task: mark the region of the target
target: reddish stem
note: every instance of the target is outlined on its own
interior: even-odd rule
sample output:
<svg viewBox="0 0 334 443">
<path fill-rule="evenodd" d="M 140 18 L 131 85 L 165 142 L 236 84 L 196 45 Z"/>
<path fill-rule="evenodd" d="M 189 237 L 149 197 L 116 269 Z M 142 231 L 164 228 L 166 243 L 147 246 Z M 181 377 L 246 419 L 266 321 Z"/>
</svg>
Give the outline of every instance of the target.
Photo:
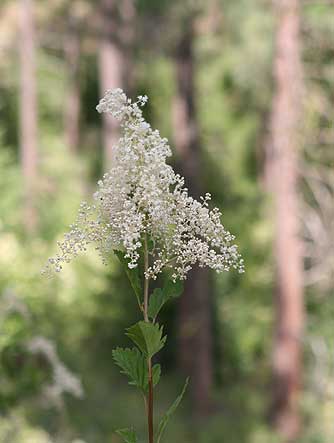
<svg viewBox="0 0 334 443">
<path fill-rule="evenodd" d="M 149 385 L 148 402 L 148 425 L 149 443 L 154 443 L 154 439 L 153 420 L 153 387 L 152 368 L 152 364 L 151 359 L 148 359 L 148 381 Z"/>
<path fill-rule="evenodd" d="M 148 384 L 149 390 L 147 400 L 147 407 L 148 429 L 149 443 L 154 443 L 154 437 L 153 414 L 153 385 L 152 366 L 152 362 L 150 358 L 147 360 L 148 366 Z M 149 288 L 149 280 L 145 275 L 144 286 L 144 318 L 145 322 L 149 322 L 148 313 Z M 145 234 L 144 243 L 144 265 L 145 273 L 146 274 L 149 264 L 147 241 L 146 235 Z"/>
</svg>

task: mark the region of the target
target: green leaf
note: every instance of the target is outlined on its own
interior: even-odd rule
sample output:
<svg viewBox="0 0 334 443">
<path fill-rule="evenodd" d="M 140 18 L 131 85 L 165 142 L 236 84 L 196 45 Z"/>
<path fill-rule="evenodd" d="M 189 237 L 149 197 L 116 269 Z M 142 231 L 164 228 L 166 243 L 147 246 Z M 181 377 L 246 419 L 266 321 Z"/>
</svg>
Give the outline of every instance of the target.
<svg viewBox="0 0 334 443">
<path fill-rule="evenodd" d="M 150 318 L 155 319 L 163 306 L 169 299 L 179 296 L 183 290 L 183 281 L 178 281 L 174 282 L 170 280 L 168 280 L 162 289 L 156 288 L 151 295 L 149 301 L 148 314 Z"/>
<path fill-rule="evenodd" d="M 161 374 L 161 368 L 160 364 L 155 364 L 152 369 L 153 385 L 154 387 L 159 383 Z M 148 382 L 147 384 L 147 390 L 148 388 Z"/>
<path fill-rule="evenodd" d="M 137 348 L 130 349 L 128 348 L 116 348 L 112 353 L 113 358 L 117 365 L 123 370 L 120 372 L 128 376 L 130 380 L 129 384 L 133 385 L 145 391 L 147 386 L 147 364 L 145 359 L 143 355 L 139 352 Z"/>
<path fill-rule="evenodd" d="M 148 316 L 153 319 L 155 319 L 162 307 L 166 301 L 163 292 L 160 288 L 156 288 L 150 296 L 149 301 L 148 312 Z"/>
<path fill-rule="evenodd" d="M 115 363 L 123 370 L 120 372 L 126 375 L 130 378 L 129 384 L 137 387 L 147 394 L 148 388 L 148 371 L 146 358 L 141 354 L 137 348 L 130 349 L 128 348 L 117 348 L 111 352 Z M 155 364 L 152 369 L 153 381 L 153 385 L 156 386 L 160 379 L 161 371 L 160 364 Z"/>
<path fill-rule="evenodd" d="M 149 238 L 147 240 L 147 245 L 148 251 L 152 251 L 154 249 L 155 243 L 153 239 Z"/>
<path fill-rule="evenodd" d="M 168 298 L 177 297 L 183 292 L 184 286 L 184 285 L 183 281 L 179 280 L 178 280 L 175 282 L 171 281 L 173 280 L 168 279 L 164 285 L 163 291 Z"/>
<path fill-rule="evenodd" d="M 133 429 L 125 428 L 126 429 L 121 429 L 116 431 L 117 434 L 123 439 L 124 443 L 138 443 L 138 439 Z"/>
<path fill-rule="evenodd" d="M 128 266 L 128 261 L 125 257 L 123 252 L 118 250 L 114 250 L 114 253 L 118 258 L 120 262 L 123 266 L 125 270 L 127 276 L 133 289 L 137 299 L 139 306 L 141 306 L 141 296 L 143 291 L 140 277 L 140 273 L 139 266 L 135 268 L 130 269 Z"/>
<path fill-rule="evenodd" d="M 160 443 L 161 438 L 164 432 L 169 420 L 171 416 L 175 411 L 181 402 L 185 393 L 186 390 L 189 382 L 189 378 L 187 378 L 181 393 L 167 411 L 160 421 L 158 428 L 158 434 L 157 443 Z"/>
<path fill-rule="evenodd" d="M 127 329 L 127 333 L 126 334 L 138 347 L 147 358 L 150 358 L 158 352 L 164 345 L 166 340 L 166 336 L 162 337 L 163 330 L 162 326 L 161 329 L 158 324 L 154 324 L 142 321 L 139 322 Z"/>
</svg>

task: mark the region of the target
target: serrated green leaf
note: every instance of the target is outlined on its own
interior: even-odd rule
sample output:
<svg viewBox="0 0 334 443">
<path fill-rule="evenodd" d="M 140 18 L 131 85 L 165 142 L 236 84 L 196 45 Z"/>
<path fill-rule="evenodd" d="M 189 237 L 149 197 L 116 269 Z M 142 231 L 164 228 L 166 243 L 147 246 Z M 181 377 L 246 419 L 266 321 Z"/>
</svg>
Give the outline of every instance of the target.
<svg viewBox="0 0 334 443">
<path fill-rule="evenodd" d="M 158 434 L 157 443 L 160 443 L 161 438 L 164 432 L 169 420 L 171 416 L 175 411 L 181 402 L 185 393 L 186 390 L 189 382 L 189 378 L 187 378 L 182 390 L 181 394 L 178 396 L 174 402 L 167 411 L 160 421 L 158 428 Z"/>
<path fill-rule="evenodd" d="M 128 265 L 128 260 L 124 257 L 124 253 L 123 252 L 118 250 L 114 250 L 114 253 L 118 258 L 120 262 L 123 266 L 127 276 L 133 289 L 137 299 L 139 306 L 141 306 L 142 286 L 140 276 L 140 272 L 139 267 L 134 268 L 130 269 Z"/>
<path fill-rule="evenodd" d="M 123 429 L 117 430 L 116 433 L 123 439 L 124 443 L 138 443 L 138 439 L 134 430 L 133 429 L 125 428 Z"/>
<path fill-rule="evenodd" d="M 161 288 L 156 288 L 151 295 L 149 301 L 148 314 L 150 318 L 155 319 L 163 306 L 169 299 L 179 296 L 183 290 L 183 282 L 179 281 L 174 282 L 169 279 L 161 290 Z"/>
<path fill-rule="evenodd" d="M 166 336 L 162 337 L 163 330 L 162 326 L 161 329 L 158 324 L 154 324 L 142 321 L 139 322 L 127 329 L 126 335 L 135 343 L 144 355 L 148 358 L 152 358 L 164 345 L 166 340 Z"/>
<path fill-rule="evenodd" d="M 120 372 L 126 375 L 130 378 L 129 384 L 137 387 L 147 394 L 148 388 L 148 371 L 146 358 L 141 354 L 137 348 L 130 349 L 128 348 L 117 348 L 111 352 L 115 363 L 123 370 Z M 160 379 L 161 371 L 160 364 L 155 364 L 152 369 L 153 381 L 153 385 L 156 386 Z"/>
<path fill-rule="evenodd" d="M 122 370 L 121 372 L 129 377 L 130 381 L 129 384 L 133 385 L 145 391 L 147 387 L 147 364 L 145 359 L 143 355 L 139 352 L 137 348 L 130 349 L 128 348 L 117 348 L 112 351 L 112 355 L 115 362 Z"/>
</svg>

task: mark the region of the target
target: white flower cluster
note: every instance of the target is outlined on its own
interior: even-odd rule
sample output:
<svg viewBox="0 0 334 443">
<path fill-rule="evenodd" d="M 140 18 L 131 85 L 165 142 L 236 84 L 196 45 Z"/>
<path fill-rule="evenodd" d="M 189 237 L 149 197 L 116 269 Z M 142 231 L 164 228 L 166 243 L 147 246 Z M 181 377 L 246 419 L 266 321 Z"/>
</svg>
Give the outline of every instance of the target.
<svg viewBox="0 0 334 443">
<path fill-rule="evenodd" d="M 195 263 L 202 267 L 207 266 L 219 272 L 234 268 L 243 273 L 243 261 L 238 253 L 237 246 L 231 243 L 235 238 L 220 224 L 221 212 L 216 208 L 210 211 L 207 204 L 210 199 L 209 193 L 199 202 L 188 195 L 188 190 L 184 186 L 184 179 L 173 170 L 165 161 L 172 154 L 166 138 L 161 138 L 158 130 L 153 130 L 143 117 L 141 108 L 147 101 L 147 96 L 139 96 L 137 102 L 131 102 L 120 88 L 108 91 L 97 107 L 100 113 L 107 112 L 120 121 L 123 134 L 113 152 L 112 168 L 98 183 L 98 191 L 94 194 L 95 204 L 91 206 L 82 202 L 76 224 L 71 226 L 71 230 L 59 244 L 61 253 L 50 259 L 46 271 L 60 271 L 64 262 L 68 262 L 79 253 L 86 250 L 87 245 L 93 243 L 104 259 L 115 249 L 124 251 L 130 268 L 136 267 L 143 249 L 143 240 L 148 239 L 150 264 L 145 277 L 155 279 L 164 268 L 172 268 L 173 279 L 185 279 L 187 273 Z"/>
</svg>

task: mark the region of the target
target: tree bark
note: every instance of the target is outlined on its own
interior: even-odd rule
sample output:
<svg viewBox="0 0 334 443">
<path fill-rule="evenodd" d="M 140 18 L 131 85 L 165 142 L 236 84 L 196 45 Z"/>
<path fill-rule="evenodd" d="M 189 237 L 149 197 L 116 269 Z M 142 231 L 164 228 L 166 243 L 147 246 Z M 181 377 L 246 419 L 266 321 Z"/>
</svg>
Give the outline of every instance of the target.
<svg viewBox="0 0 334 443">
<path fill-rule="evenodd" d="M 19 45 L 20 61 L 21 70 L 20 75 L 20 149 L 21 161 L 24 183 L 24 224 L 27 230 L 31 232 L 35 230 L 37 222 L 36 203 L 36 197 L 35 193 L 36 189 L 37 161 L 37 111 L 35 51 L 35 35 L 33 11 L 33 0 L 21 0 L 20 7 L 20 41 Z"/>
<path fill-rule="evenodd" d="M 209 279 L 209 270 L 201 268 L 194 268 L 189 274 L 185 284 L 185 288 L 178 307 L 179 361 L 182 371 L 191 376 L 191 394 L 193 398 L 194 412 L 202 417 L 210 412 L 210 394 L 212 383 L 212 338 L 211 315 L 211 303 Z M 189 23 L 185 29 L 176 49 L 175 56 L 176 85 L 177 91 L 174 99 L 173 110 L 173 121 L 175 145 L 179 155 L 182 172 L 191 195 L 198 198 L 201 192 L 200 149 L 200 140 L 196 112 L 195 101 L 193 39 L 194 39 L 193 24 Z"/>
<path fill-rule="evenodd" d="M 131 60 L 130 53 L 133 40 L 133 34 L 132 29 L 133 25 L 134 9 L 133 0 L 126 0 L 119 2 L 116 0 L 101 0 L 101 12 L 102 34 L 99 46 L 99 71 L 101 95 L 107 90 L 117 88 L 127 89 L 131 81 Z M 105 113 L 103 115 L 103 139 L 105 163 L 108 168 L 111 163 L 113 146 L 116 144 L 119 137 L 119 123 L 109 115 Z"/>
<path fill-rule="evenodd" d="M 276 54 L 274 66 L 274 74 L 276 89 L 273 104 L 271 127 L 272 140 L 269 164 L 270 178 L 270 186 L 274 194 L 275 208 L 275 240 L 276 280 L 275 309 L 276 322 L 273 355 L 274 390 L 273 395 L 273 420 L 278 431 L 286 441 L 293 441 L 297 438 L 300 427 L 300 418 L 298 404 L 301 379 L 302 340 L 304 312 L 303 303 L 303 283 L 302 276 L 303 268 L 301 240 L 299 236 L 299 211 L 297 187 L 298 181 L 298 129 L 301 109 L 301 88 L 302 80 L 299 41 L 299 7 L 298 0 L 282 0 L 277 3 L 278 25 L 276 39 Z"/>
<path fill-rule="evenodd" d="M 71 17 L 70 21 L 68 34 L 64 41 L 64 49 L 65 57 L 68 73 L 68 83 L 67 100 L 64 118 L 65 136 L 67 145 L 72 153 L 76 153 L 78 149 L 80 136 L 80 84 L 79 80 L 80 58 L 80 39 L 76 28 L 72 18 Z"/>
</svg>

